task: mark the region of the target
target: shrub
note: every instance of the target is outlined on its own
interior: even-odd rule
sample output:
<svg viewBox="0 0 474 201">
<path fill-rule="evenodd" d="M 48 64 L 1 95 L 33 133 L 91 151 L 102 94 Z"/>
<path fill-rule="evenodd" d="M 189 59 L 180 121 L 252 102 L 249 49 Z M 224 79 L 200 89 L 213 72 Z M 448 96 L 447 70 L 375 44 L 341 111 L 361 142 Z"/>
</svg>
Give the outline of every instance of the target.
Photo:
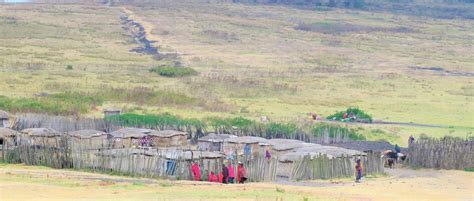
<svg viewBox="0 0 474 201">
<path fill-rule="evenodd" d="M 297 130 L 297 126 L 295 124 L 291 123 L 270 123 L 266 129 L 266 131 L 267 137 L 271 138 L 290 137 L 294 136 Z"/>
<path fill-rule="evenodd" d="M 372 122 L 372 117 L 363 111 L 358 108 L 349 108 L 345 111 L 342 111 L 328 116 L 327 119 L 332 120 L 344 121 L 343 114 L 344 116 L 344 113 L 350 114 L 353 113 L 356 117 L 358 120 L 370 123 Z"/>
<path fill-rule="evenodd" d="M 67 65 L 66 70 L 73 70 L 73 65 Z"/>
<path fill-rule="evenodd" d="M 199 74 L 194 69 L 186 67 L 177 67 L 163 66 L 159 66 L 161 67 L 157 67 L 150 69 L 150 72 L 154 73 L 158 73 L 160 76 L 169 77 L 180 77 L 196 75 Z"/>
<path fill-rule="evenodd" d="M 126 114 L 110 116 L 105 119 L 112 123 L 123 126 L 133 127 L 161 128 L 170 126 L 175 127 L 183 127 L 192 126 L 196 128 L 200 128 L 204 127 L 204 123 L 196 119 L 187 119 L 183 118 L 167 113 L 160 114 L 156 115 L 152 115 L 148 114 L 143 115 L 130 113 L 126 113 Z"/>
</svg>

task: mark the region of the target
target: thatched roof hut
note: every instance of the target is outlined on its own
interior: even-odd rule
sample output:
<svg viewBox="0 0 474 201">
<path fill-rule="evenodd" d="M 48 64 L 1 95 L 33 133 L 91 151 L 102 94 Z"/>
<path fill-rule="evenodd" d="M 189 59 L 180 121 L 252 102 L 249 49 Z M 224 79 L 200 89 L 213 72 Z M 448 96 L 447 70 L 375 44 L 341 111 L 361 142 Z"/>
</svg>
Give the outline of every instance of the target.
<svg viewBox="0 0 474 201">
<path fill-rule="evenodd" d="M 62 133 L 59 132 L 53 129 L 47 128 L 30 128 L 26 129 L 21 130 L 21 141 L 31 145 L 47 146 L 52 147 L 58 147 Z"/>
<path fill-rule="evenodd" d="M 166 147 L 185 146 L 187 143 L 187 133 L 185 132 L 173 130 L 161 130 L 163 131 L 152 132 L 147 135 L 151 138 L 153 148 L 154 147 Z"/>
<path fill-rule="evenodd" d="M 29 128 L 27 129 L 23 129 L 21 132 L 21 133 L 29 136 L 42 137 L 57 137 L 62 135 L 61 133 L 53 129 L 47 128 Z"/>
<path fill-rule="evenodd" d="M 199 138 L 198 143 L 198 150 L 205 151 L 223 151 L 223 144 L 226 139 L 230 138 L 237 137 L 237 136 L 229 134 L 219 134 L 211 133 L 203 137 Z"/>
<path fill-rule="evenodd" d="M 244 155 L 246 147 L 250 148 L 250 154 L 255 155 L 253 156 L 260 155 L 264 156 L 266 149 L 271 149 L 271 145 L 269 144 L 267 139 L 259 137 L 249 136 L 244 136 L 240 137 L 236 137 L 230 138 L 224 140 L 224 152 L 227 154 L 231 154 L 236 153 L 239 155 Z"/>
<path fill-rule="evenodd" d="M 349 149 L 356 150 L 368 153 L 371 152 L 382 152 L 388 150 L 392 150 L 394 149 L 394 145 L 390 144 L 389 142 L 383 141 L 352 141 L 354 142 L 349 142 L 337 144 L 331 144 L 328 146 L 334 146 Z"/>
<path fill-rule="evenodd" d="M 256 144 L 269 145 L 268 142 L 268 140 L 264 138 L 251 136 L 241 136 L 243 137 L 239 137 L 229 138 L 225 140 L 226 143 L 241 144 Z"/>
<path fill-rule="evenodd" d="M 7 128 L 0 128 L 0 147 L 9 149 L 8 147 L 12 147 L 16 145 L 16 138 L 19 133 L 17 131 Z"/>
<path fill-rule="evenodd" d="M 111 142 L 111 147 L 116 148 L 131 148 L 140 146 L 140 139 L 141 139 L 149 134 L 157 131 L 149 129 L 137 128 L 123 128 L 116 131 L 110 133 L 110 134 L 113 139 L 112 144 Z"/>
<path fill-rule="evenodd" d="M 93 149 L 106 148 L 108 145 L 108 134 L 104 132 L 95 130 L 81 130 L 77 131 L 69 132 L 68 134 L 70 137 L 70 141 L 73 146 L 73 147 L 85 149 Z"/>
<path fill-rule="evenodd" d="M 121 129 L 120 129 L 110 133 L 110 135 L 114 138 L 120 138 L 124 139 L 129 138 L 135 138 L 139 139 L 143 137 L 148 135 L 149 133 L 156 132 L 156 131 L 150 129 L 136 128 L 123 128 Z"/>
<path fill-rule="evenodd" d="M 9 122 L 11 117 L 12 116 L 8 113 L 2 110 L 0 110 L 0 128 L 6 128 L 10 126 Z"/>
<path fill-rule="evenodd" d="M 328 146 L 324 146 L 317 144 L 312 144 L 311 146 L 307 146 L 295 149 L 293 152 L 290 152 L 281 156 L 279 160 L 282 162 L 292 162 L 301 158 L 305 156 L 309 155 L 312 157 L 319 155 L 327 155 L 329 158 L 345 156 L 366 155 L 365 153 L 356 150 L 352 150 L 343 148 Z"/>
</svg>

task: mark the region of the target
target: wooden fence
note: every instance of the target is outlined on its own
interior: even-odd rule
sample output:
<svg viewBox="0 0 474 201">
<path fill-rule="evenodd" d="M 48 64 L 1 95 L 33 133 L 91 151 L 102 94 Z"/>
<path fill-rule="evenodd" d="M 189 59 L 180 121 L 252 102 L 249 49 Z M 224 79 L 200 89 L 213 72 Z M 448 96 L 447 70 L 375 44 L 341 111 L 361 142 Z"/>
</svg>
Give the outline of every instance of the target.
<svg viewBox="0 0 474 201">
<path fill-rule="evenodd" d="M 363 174 L 366 175 L 384 173 L 383 161 L 380 156 L 380 153 L 370 153 L 365 156 L 345 156 L 341 157 L 331 158 L 325 155 L 321 155 L 316 157 L 311 158 L 310 156 L 306 156 L 301 159 L 294 162 L 289 179 L 293 181 L 303 180 L 326 179 L 340 178 L 347 177 L 351 177 L 355 175 L 355 159 L 360 158 L 362 163 L 363 169 Z"/>
<path fill-rule="evenodd" d="M 200 157 L 198 150 L 193 158 L 183 153 L 190 150 L 174 149 L 152 149 L 148 148 L 136 149 L 128 148 L 124 149 L 102 148 L 91 148 L 84 144 L 69 140 L 67 136 L 54 138 L 56 143 L 51 143 L 51 139 L 43 142 L 37 141 L 32 145 L 23 140 L 19 140 L 16 146 L 0 145 L 0 160 L 9 163 L 23 163 L 27 165 L 39 165 L 57 168 L 70 168 L 82 170 L 88 170 L 97 172 L 154 178 L 163 178 L 187 180 L 192 179 L 191 166 L 193 161 L 198 162 L 201 170 L 201 176 L 202 180 L 207 180 L 210 172 L 213 171 L 218 175 L 222 170 L 222 164 L 228 165 L 233 162 L 235 174 L 237 172 L 237 162 L 241 159 L 244 163 L 247 169 L 248 175 L 248 181 L 253 182 L 274 181 L 276 177 L 277 160 L 273 159 L 269 160 L 263 157 L 255 157 L 250 160 L 245 160 L 239 157 L 235 160 L 226 160 L 222 157 L 216 157 L 212 158 Z"/>
<path fill-rule="evenodd" d="M 440 139 L 432 138 L 421 138 L 408 148 L 408 164 L 413 167 L 435 168 L 446 169 L 455 169 L 474 168 L 474 141 L 466 139 L 451 137 L 445 137 Z"/>
</svg>

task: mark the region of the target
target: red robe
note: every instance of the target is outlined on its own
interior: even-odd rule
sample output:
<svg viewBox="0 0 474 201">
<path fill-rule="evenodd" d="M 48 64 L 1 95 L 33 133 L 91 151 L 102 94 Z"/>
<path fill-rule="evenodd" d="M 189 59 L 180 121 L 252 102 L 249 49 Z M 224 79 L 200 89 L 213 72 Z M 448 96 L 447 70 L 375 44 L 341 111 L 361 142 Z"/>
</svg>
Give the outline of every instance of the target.
<svg viewBox="0 0 474 201">
<path fill-rule="evenodd" d="M 196 163 L 195 162 L 192 166 L 192 171 L 194 176 L 194 180 L 196 181 L 200 181 L 201 177 L 200 179 L 200 169 L 198 164 Z"/>
<path fill-rule="evenodd" d="M 241 172 L 241 167 L 242 166 L 238 165 L 237 172 L 237 182 L 240 183 L 240 180 L 241 176 L 240 178 Z"/>
<path fill-rule="evenodd" d="M 219 183 L 222 183 L 223 179 L 223 174 L 222 171 L 219 175 L 219 181 L 218 179 Z"/>
<path fill-rule="evenodd" d="M 207 181 L 212 182 L 218 182 L 218 180 L 217 176 L 213 173 L 212 172 L 209 176 L 209 180 Z"/>
</svg>

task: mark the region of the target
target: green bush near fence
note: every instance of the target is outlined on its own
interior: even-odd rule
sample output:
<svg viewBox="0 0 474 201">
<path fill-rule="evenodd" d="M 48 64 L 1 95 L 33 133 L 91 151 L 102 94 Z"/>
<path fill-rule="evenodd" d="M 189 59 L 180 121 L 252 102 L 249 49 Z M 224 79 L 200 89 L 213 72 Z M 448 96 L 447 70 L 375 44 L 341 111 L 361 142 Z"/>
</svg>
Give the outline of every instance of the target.
<svg viewBox="0 0 474 201">
<path fill-rule="evenodd" d="M 150 72 L 159 74 L 160 76 L 169 77 L 180 77 L 196 75 L 199 73 L 197 71 L 191 68 L 185 67 L 178 67 L 162 66 L 158 66 L 160 67 L 155 67 L 151 69 L 150 68 Z"/>
<path fill-rule="evenodd" d="M 118 124 L 125 126 L 132 127 L 147 127 L 170 126 L 192 126 L 201 128 L 205 125 L 200 120 L 194 119 L 189 119 L 183 118 L 167 113 L 160 114 L 156 115 L 149 115 L 151 114 L 142 115 L 130 113 L 126 113 L 126 114 L 110 116 L 105 119 L 113 123 Z"/>
<path fill-rule="evenodd" d="M 358 108 L 351 108 L 351 107 L 344 111 L 338 112 L 332 115 L 327 116 L 326 118 L 330 120 L 345 121 L 347 120 L 343 118 L 344 113 L 347 113 L 348 115 L 352 113 L 353 114 L 357 117 L 357 119 L 365 121 L 369 123 L 370 123 L 373 121 L 372 116 L 369 115 L 362 110 Z"/>
</svg>

